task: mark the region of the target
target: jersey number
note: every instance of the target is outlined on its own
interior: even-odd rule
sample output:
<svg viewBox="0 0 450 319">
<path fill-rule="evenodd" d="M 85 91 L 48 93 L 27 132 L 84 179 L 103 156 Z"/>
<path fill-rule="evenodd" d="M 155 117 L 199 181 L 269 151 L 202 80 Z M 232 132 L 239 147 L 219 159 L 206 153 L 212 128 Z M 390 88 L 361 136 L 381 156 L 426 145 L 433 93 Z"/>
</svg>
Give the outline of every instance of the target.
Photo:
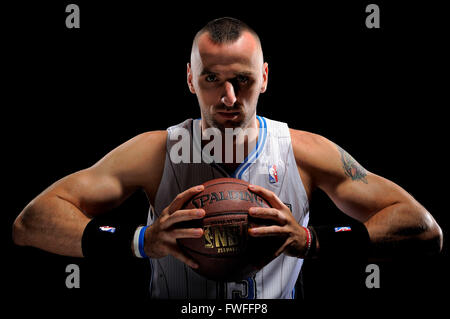
<svg viewBox="0 0 450 319">
<path fill-rule="evenodd" d="M 240 290 L 233 290 L 232 293 L 232 298 L 235 299 L 256 299 L 256 286 L 255 277 L 250 277 L 246 279 L 235 283 L 237 284 L 235 285 L 239 285 L 243 288 Z"/>
</svg>

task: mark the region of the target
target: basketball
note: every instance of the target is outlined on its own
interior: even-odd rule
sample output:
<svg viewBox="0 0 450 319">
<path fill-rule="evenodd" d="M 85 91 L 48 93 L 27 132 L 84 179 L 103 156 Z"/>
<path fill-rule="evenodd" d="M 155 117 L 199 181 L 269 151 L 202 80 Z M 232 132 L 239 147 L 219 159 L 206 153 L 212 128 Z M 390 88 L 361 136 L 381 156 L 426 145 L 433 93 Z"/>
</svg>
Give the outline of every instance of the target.
<svg viewBox="0 0 450 319">
<path fill-rule="evenodd" d="M 204 233 L 201 238 L 188 238 L 178 239 L 178 243 L 182 250 L 193 258 L 198 263 L 199 268 L 194 270 L 199 274 L 209 279 L 219 281 L 238 281 L 252 276 L 260 269 L 272 260 L 274 254 L 283 243 L 284 239 L 277 236 L 255 238 L 248 235 L 248 228 L 269 225 L 274 225 L 273 221 L 253 218 L 248 213 L 248 209 L 252 207 L 270 207 L 269 203 L 263 198 L 256 194 L 249 191 L 247 181 L 231 178 L 219 178 L 204 183 L 204 190 L 185 203 L 184 209 L 203 208 L 206 213 L 203 219 L 181 223 L 181 227 L 194 228 L 203 228 Z"/>
</svg>

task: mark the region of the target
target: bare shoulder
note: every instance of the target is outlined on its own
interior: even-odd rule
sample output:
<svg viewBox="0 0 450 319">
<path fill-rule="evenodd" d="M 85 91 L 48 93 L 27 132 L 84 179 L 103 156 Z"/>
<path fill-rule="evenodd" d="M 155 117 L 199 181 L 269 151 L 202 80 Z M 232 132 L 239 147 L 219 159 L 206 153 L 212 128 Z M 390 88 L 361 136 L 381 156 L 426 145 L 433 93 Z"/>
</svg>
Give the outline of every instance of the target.
<svg viewBox="0 0 450 319">
<path fill-rule="evenodd" d="M 354 158 L 343 149 L 328 139 L 320 135 L 308 132 L 291 129 L 291 140 L 295 158 L 300 170 L 303 170 L 312 177 L 311 178 L 315 185 L 319 187 L 325 183 L 330 184 L 337 184 L 348 178 L 354 181 L 360 181 L 367 184 L 366 177 L 368 173 Z"/>
<path fill-rule="evenodd" d="M 294 155 L 298 165 L 305 165 L 309 167 L 325 166 L 330 155 L 337 155 L 339 154 L 335 144 L 323 136 L 309 132 L 300 130 L 290 129 L 292 148 L 293 146 Z"/>
<path fill-rule="evenodd" d="M 317 176 L 318 168 L 322 166 L 321 163 L 322 158 L 326 157 L 327 152 L 329 152 L 329 141 L 323 137 L 319 135 L 305 131 L 300 130 L 290 129 L 291 141 L 294 155 L 299 173 L 308 196 L 310 199 L 312 193 L 319 183 Z"/>
<path fill-rule="evenodd" d="M 165 158 L 167 131 L 150 131 L 138 135 L 120 145 L 105 156 L 92 167 L 95 169 L 106 170 L 120 179 L 123 183 L 137 185 L 146 188 L 154 184 L 159 184 L 159 180 L 163 170 Z"/>
<path fill-rule="evenodd" d="M 150 131 L 142 133 L 136 136 L 123 144 L 122 146 L 126 147 L 130 146 L 130 150 L 134 150 L 139 152 L 143 154 L 150 154 L 154 152 L 158 152 L 165 149 L 166 146 L 167 132 L 166 130 L 159 130 L 157 131 Z"/>
<path fill-rule="evenodd" d="M 128 165 L 132 165 L 134 163 L 138 163 L 151 157 L 156 156 L 165 151 L 167 132 L 165 131 L 149 131 L 138 135 L 125 142 L 114 149 L 98 162 L 97 164 L 102 164 L 106 160 L 110 160 L 112 156 L 116 162 L 113 164 L 125 164 L 121 161 L 127 161 Z"/>
<path fill-rule="evenodd" d="M 158 130 L 156 131 L 150 131 L 144 132 L 136 136 L 128 141 L 129 142 L 135 142 L 137 145 L 142 146 L 148 146 L 148 143 L 151 142 L 151 144 L 157 144 L 160 146 L 165 144 L 167 136 L 167 131 L 165 130 Z"/>
<path fill-rule="evenodd" d="M 290 128 L 290 131 L 292 143 L 294 147 L 309 147 L 320 146 L 323 142 L 327 140 L 327 139 L 320 135 L 313 133 L 301 130 L 298 130 Z"/>
</svg>

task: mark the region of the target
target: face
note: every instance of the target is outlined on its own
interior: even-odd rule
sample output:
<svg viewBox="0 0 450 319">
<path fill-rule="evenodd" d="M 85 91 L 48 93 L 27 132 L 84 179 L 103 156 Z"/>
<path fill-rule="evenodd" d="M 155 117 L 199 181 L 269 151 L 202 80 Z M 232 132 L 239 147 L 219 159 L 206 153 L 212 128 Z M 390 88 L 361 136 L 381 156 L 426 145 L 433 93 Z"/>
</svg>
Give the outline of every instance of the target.
<svg viewBox="0 0 450 319">
<path fill-rule="evenodd" d="M 201 111 L 203 128 L 216 127 L 222 130 L 226 128 L 241 128 L 256 127 L 256 110 L 259 94 L 265 92 L 267 85 L 268 65 L 264 62 L 261 48 L 259 43 L 250 32 L 243 32 L 240 38 L 232 44 L 215 44 L 210 39 L 208 33 L 204 33 L 198 38 L 197 46 L 192 49 L 191 61 L 187 69 L 187 78 L 190 91 L 197 95 Z"/>
</svg>

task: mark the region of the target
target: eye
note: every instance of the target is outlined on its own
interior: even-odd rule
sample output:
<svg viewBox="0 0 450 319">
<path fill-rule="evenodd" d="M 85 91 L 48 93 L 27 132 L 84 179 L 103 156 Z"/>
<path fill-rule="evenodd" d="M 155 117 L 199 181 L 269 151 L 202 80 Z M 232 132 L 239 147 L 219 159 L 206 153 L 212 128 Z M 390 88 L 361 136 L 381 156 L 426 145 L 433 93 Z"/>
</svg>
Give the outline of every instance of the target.
<svg viewBox="0 0 450 319">
<path fill-rule="evenodd" d="M 246 76 L 240 75 L 239 74 L 236 78 L 239 83 L 246 84 L 249 80 L 250 79 Z"/>
<path fill-rule="evenodd" d="M 212 82 L 216 81 L 217 78 L 215 74 L 208 74 L 205 78 L 206 81 L 208 82 Z"/>
</svg>

